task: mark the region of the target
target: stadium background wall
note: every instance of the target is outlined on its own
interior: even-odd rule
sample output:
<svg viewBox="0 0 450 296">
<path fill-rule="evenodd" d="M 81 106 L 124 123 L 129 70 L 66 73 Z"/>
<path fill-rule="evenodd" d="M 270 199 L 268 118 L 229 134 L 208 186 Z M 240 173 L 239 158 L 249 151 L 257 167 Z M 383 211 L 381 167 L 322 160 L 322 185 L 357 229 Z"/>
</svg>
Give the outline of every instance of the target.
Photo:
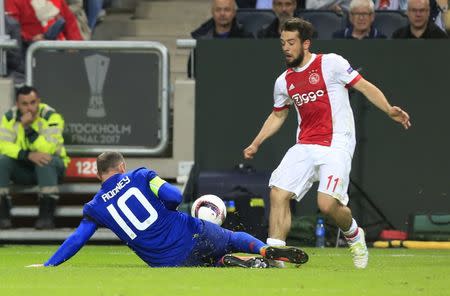
<svg viewBox="0 0 450 296">
<path fill-rule="evenodd" d="M 357 142 L 351 176 L 353 181 L 366 191 L 373 202 L 396 228 L 406 229 L 407 214 L 419 211 L 442 211 L 450 209 L 450 142 L 448 116 L 450 108 L 448 71 L 450 67 L 450 60 L 445 58 L 450 50 L 450 42 L 443 40 L 414 41 L 410 40 L 383 40 L 353 41 L 314 41 L 312 52 L 335 52 L 347 58 L 355 70 L 359 69 L 363 76 L 381 88 L 392 104 L 404 107 L 411 115 L 412 129 L 405 131 L 364 99 L 361 94 L 353 91 L 351 97 L 356 122 Z M 197 82 L 196 86 L 195 159 L 200 169 L 228 169 L 243 161 L 242 151 L 251 141 L 272 109 L 272 96 L 275 79 L 285 68 L 278 40 L 206 40 L 197 43 Z M 291 110 L 288 120 L 279 133 L 265 143 L 254 160 L 248 162 L 258 170 L 273 170 L 279 162 L 286 151 L 295 142 L 296 114 Z M 369 207 L 362 195 L 355 191 L 351 196 L 353 213 L 367 224 L 375 219 L 373 208 Z M 298 206 L 298 214 L 310 214 L 316 211 L 314 198 L 305 198 Z"/>
</svg>

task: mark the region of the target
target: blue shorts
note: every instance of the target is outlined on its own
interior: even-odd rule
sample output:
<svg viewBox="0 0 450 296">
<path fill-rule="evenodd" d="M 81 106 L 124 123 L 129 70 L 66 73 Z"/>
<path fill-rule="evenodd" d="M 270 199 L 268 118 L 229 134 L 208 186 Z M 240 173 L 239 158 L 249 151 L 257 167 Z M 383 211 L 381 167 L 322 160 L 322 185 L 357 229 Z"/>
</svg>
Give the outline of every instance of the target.
<svg viewBox="0 0 450 296">
<path fill-rule="evenodd" d="M 231 239 L 232 231 L 223 228 L 215 224 L 201 220 L 200 231 L 195 240 L 194 246 L 190 254 L 181 266 L 215 266 L 217 263 L 224 255 L 233 251 L 231 244 Z"/>
</svg>

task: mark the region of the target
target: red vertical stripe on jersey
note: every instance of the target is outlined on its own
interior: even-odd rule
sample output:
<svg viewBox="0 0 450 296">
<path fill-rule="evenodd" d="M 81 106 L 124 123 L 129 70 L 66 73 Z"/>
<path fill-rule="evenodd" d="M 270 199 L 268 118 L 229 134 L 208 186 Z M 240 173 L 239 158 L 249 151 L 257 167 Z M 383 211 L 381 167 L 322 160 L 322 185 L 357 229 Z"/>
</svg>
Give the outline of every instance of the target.
<svg viewBox="0 0 450 296">
<path fill-rule="evenodd" d="M 316 144 L 324 146 L 331 146 L 333 132 L 332 117 L 332 112 L 328 93 L 322 72 L 322 55 L 317 55 L 315 59 L 307 68 L 300 72 L 288 71 L 286 75 L 286 85 L 289 96 L 291 97 L 301 120 L 299 128 L 301 130 L 297 136 L 297 143 L 306 144 Z"/>
</svg>

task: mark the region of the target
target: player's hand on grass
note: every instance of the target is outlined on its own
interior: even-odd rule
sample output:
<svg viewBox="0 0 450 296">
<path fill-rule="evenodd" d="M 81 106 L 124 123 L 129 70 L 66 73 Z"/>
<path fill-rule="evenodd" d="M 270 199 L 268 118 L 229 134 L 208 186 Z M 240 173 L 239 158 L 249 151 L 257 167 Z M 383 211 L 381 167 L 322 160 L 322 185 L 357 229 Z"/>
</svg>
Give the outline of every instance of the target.
<svg viewBox="0 0 450 296">
<path fill-rule="evenodd" d="M 29 268 L 33 268 L 44 267 L 44 265 L 42 264 L 32 264 L 25 267 Z"/>
<path fill-rule="evenodd" d="M 243 154 L 245 159 L 253 159 L 254 156 L 258 150 L 258 149 L 255 145 L 251 144 L 251 145 L 244 149 Z"/>
<path fill-rule="evenodd" d="M 410 118 L 407 112 L 403 111 L 400 107 L 395 106 L 391 106 L 393 107 L 390 107 L 388 114 L 393 120 L 401 124 L 406 129 L 407 129 L 411 126 L 410 119 Z"/>
</svg>

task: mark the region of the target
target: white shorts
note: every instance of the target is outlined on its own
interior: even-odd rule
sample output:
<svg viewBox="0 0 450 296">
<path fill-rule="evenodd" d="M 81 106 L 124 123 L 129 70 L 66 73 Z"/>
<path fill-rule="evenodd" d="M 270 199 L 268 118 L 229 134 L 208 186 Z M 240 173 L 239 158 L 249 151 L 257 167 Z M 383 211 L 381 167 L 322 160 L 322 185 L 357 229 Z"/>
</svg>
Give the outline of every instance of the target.
<svg viewBox="0 0 450 296">
<path fill-rule="evenodd" d="M 318 191 L 330 195 L 335 198 L 343 205 L 347 205 L 348 201 L 348 196 L 347 192 L 349 183 L 352 157 L 352 153 L 339 148 L 316 145 L 304 144 L 296 144 L 288 150 L 278 167 L 272 174 L 269 183 L 270 188 L 274 186 L 287 191 L 294 193 L 296 201 L 300 201 L 310 188 L 314 182 L 319 181 Z"/>
</svg>

